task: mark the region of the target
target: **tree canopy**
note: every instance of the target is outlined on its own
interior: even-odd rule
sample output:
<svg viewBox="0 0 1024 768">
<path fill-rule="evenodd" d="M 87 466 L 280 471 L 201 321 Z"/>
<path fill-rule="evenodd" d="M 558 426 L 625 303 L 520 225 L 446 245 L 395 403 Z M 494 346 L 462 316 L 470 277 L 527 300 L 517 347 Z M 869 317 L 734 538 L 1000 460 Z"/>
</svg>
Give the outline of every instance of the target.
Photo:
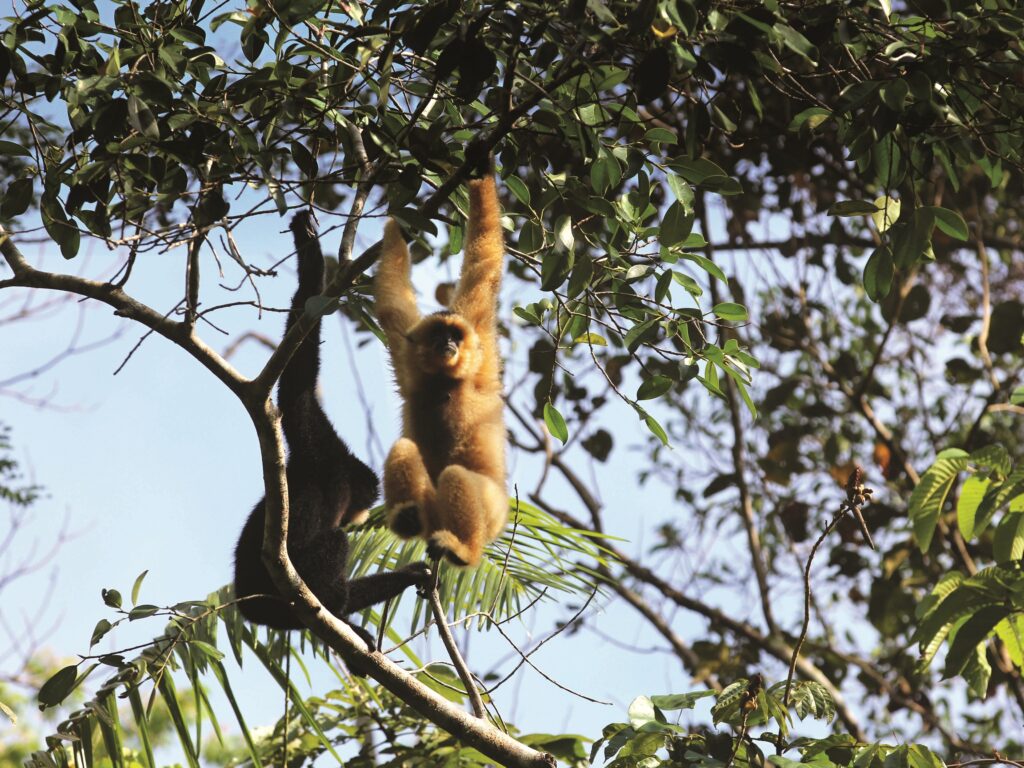
<svg viewBox="0 0 1024 768">
<path fill-rule="evenodd" d="M 999 761 L 1020 767 L 1024 705 L 1024 429 L 1021 195 L 1024 164 L 1024 10 L 1012 0 L 722 2 L 672 0 L 487 3 L 302 0 L 291 3 L 140 2 L 19 4 L 0 35 L 1 292 L 45 289 L 88 297 L 174 341 L 236 396 L 254 423 L 263 459 L 268 513 L 282 524 L 268 547 L 282 554 L 278 578 L 295 599 L 309 598 L 283 552 L 288 513 L 272 385 L 314 317 L 338 310 L 369 340 L 378 332 L 368 289 L 376 248 L 356 253 L 357 232 L 387 213 L 419 241 L 418 258 L 441 263 L 463 250 L 467 179 L 480 152 L 492 153 L 503 196 L 510 279 L 505 312 L 508 428 L 513 451 L 542 458 L 540 477 L 519 478 L 509 529 L 474 575 L 445 570 L 439 596 L 455 618 L 472 614 L 492 633 L 543 598 L 565 607 L 565 626 L 588 622 L 588 599 L 624 601 L 695 682 L 691 690 L 638 698 L 603 734 L 518 734 L 492 712 L 486 723 L 460 709 L 466 683 L 446 667 L 405 656 L 417 675 L 364 650 L 342 623 L 310 614 L 314 660 L 331 665 L 330 647 L 364 674 L 323 698 L 305 699 L 288 682 L 284 636 L 245 627 L 225 591 L 165 608 L 138 603 L 140 585 L 104 596 L 113 614 L 95 626 L 93 644 L 122 621 L 170 621 L 141 654 L 107 654 L 61 668 L 37 694 L 43 707 L 59 707 L 77 686 L 83 697 L 31 761 L 157 765 L 149 734 L 161 711 L 187 762 L 306 760 L 377 731 L 388 747 L 351 765 L 530 763 L 680 765 L 932 766 Z M 262 269 L 235 244 L 244 229 L 311 207 L 341 236 L 335 279 L 252 379 L 239 374 L 203 333 L 239 302 L 259 311 Z M 293 696 L 274 731 L 254 737 L 221 659 L 248 649 Z M 651 530 L 642 547 L 615 537 L 629 511 L 605 507 L 592 472 L 632 457 L 638 506 L 659 489 L 677 502 L 671 510 L 646 510 Z M 39 232 L 70 262 L 90 238 L 109 247 L 111 271 L 100 280 L 41 270 L 18 246 Z M 167 254 L 180 267 L 181 301 L 167 314 L 133 297 L 135 265 Z M 351 565 L 359 573 L 423 556 L 385 531 L 378 513 L 358 535 Z M 245 742 L 202 750 L 189 726 L 224 715 L 238 719 Z M 224 262 L 251 291 L 222 303 L 211 278 Z M 211 684 L 227 692 L 232 712 L 215 714 L 203 697 Z M 827 735 L 808 736 L 797 722 L 809 716 L 830 724 Z M 709 717 L 684 714 L 714 695 Z M 431 622 L 429 605 L 416 605 L 418 627 Z"/>
</svg>

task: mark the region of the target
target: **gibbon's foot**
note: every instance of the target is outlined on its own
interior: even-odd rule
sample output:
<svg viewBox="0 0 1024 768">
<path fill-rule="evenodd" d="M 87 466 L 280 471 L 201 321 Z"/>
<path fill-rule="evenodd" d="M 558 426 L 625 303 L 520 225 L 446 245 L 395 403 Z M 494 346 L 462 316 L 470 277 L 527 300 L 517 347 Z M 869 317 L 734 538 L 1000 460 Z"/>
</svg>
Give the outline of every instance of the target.
<svg viewBox="0 0 1024 768">
<path fill-rule="evenodd" d="M 371 633 L 363 627 L 346 621 L 348 625 L 356 635 L 366 643 L 368 652 L 373 653 L 378 652 L 377 642 Z M 353 665 L 350 671 L 359 676 L 365 676 L 365 671 L 358 669 Z"/>
<path fill-rule="evenodd" d="M 417 593 L 420 597 L 427 597 L 429 594 L 429 589 L 433 582 L 434 575 L 429 563 L 425 562 L 415 562 L 405 566 L 402 570 L 407 571 L 415 575 L 417 579 L 415 586 Z"/>
<path fill-rule="evenodd" d="M 362 509 L 342 517 L 340 522 L 342 526 L 350 527 L 361 525 L 369 519 L 369 509 Z"/>
<path fill-rule="evenodd" d="M 423 529 L 418 506 L 414 501 L 397 504 L 392 507 L 389 519 L 389 526 L 394 533 L 403 538 L 411 538 L 420 534 Z"/>
<path fill-rule="evenodd" d="M 465 567 L 471 564 L 468 558 L 466 548 L 455 535 L 448 531 L 437 531 L 429 539 L 427 545 L 428 556 L 433 560 L 438 560 L 445 558 L 456 566 Z"/>
</svg>

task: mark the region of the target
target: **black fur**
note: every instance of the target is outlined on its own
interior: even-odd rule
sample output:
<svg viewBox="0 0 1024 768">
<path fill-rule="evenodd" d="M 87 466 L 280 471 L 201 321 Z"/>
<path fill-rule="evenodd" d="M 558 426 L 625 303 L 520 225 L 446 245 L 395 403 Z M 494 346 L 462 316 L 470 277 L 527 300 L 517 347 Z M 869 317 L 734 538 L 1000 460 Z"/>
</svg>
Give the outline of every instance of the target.
<svg viewBox="0 0 1024 768">
<path fill-rule="evenodd" d="M 340 618 L 396 596 L 410 586 L 425 584 L 429 572 L 422 562 L 394 571 L 348 580 L 346 572 L 348 541 L 342 526 L 355 514 L 372 506 L 378 495 L 378 480 L 373 471 L 351 453 L 323 412 L 315 393 L 319 369 L 320 325 L 319 321 L 296 351 L 279 380 L 278 399 L 283 431 L 289 450 L 287 473 L 290 505 L 288 551 L 295 568 L 323 605 Z M 295 629 L 303 626 L 288 602 L 279 596 L 261 557 L 265 507 L 263 499 L 254 508 L 240 534 L 235 553 L 235 591 L 239 609 L 248 620 L 279 629 Z M 306 300 L 323 292 L 324 260 L 310 215 L 298 214 L 291 225 L 298 255 L 299 283 L 286 324 L 285 333 L 301 318 Z M 373 648 L 373 637 L 359 627 L 352 627 Z"/>
</svg>

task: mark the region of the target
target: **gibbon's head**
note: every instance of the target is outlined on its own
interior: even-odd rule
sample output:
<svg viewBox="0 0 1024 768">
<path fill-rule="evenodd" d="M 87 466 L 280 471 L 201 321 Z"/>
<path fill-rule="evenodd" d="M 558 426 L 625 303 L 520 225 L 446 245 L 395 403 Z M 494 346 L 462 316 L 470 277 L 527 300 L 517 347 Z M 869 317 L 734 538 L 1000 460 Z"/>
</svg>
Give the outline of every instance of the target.
<svg viewBox="0 0 1024 768">
<path fill-rule="evenodd" d="M 450 311 L 441 311 L 425 317 L 407 333 L 414 366 L 425 374 L 443 374 L 452 378 L 462 378 L 471 374 L 477 364 L 478 344 L 476 333 L 461 315 Z"/>
</svg>

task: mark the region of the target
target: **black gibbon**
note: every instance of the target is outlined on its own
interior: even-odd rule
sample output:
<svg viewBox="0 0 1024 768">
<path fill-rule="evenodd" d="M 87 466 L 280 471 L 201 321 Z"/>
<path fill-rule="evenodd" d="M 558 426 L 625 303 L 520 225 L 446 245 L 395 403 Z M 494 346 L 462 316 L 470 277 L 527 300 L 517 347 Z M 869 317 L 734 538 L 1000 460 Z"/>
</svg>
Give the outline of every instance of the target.
<svg viewBox="0 0 1024 768">
<path fill-rule="evenodd" d="M 421 536 L 428 541 L 429 555 L 463 566 L 478 565 L 485 545 L 497 538 L 506 523 L 508 508 L 501 370 L 497 344 L 497 297 L 503 269 L 503 246 L 497 193 L 493 175 L 469 182 L 469 219 L 463 267 L 449 310 L 420 317 L 410 279 L 409 252 L 398 225 L 392 219 L 385 228 L 381 259 L 374 283 L 377 316 L 387 336 L 399 392 L 403 399 L 403 435 L 391 449 L 384 468 L 384 493 L 389 525 L 401 537 Z"/>
<path fill-rule="evenodd" d="M 320 324 L 319 320 L 297 349 L 280 377 L 278 400 L 283 432 L 289 452 L 286 470 L 290 509 L 287 548 L 295 569 L 324 606 L 340 618 L 396 596 L 412 585 L 426 585 L 430 573 L 425 563 L 410 564 L 401 569 L 354 579 L 347 578 L 348 538 L 341 526 L 361 520 L 378 495 L 378 480 L 374 472 L 350 452 L 325 415 L 315 393 L 319 369 Z M 240 612 L 250 621 L 281 629 L 295 629 L 303 626 L 291 605 L 279 595 L 260 556 L 264 535 L 265 504 L 263 499 L 253 509 L 240 534 L 235 553 L 235 590 Z M 306 301 L 322 292 L 324 284 L 324 260 L 310 215 L 302 213 L 294 217 L 291 227 L 297 251 L 299 280 L 285 327 L 286 334 L 302 315 Z M 361 627 L 352 627 L 373 648 L 375 639 Z"/>
</svg>

